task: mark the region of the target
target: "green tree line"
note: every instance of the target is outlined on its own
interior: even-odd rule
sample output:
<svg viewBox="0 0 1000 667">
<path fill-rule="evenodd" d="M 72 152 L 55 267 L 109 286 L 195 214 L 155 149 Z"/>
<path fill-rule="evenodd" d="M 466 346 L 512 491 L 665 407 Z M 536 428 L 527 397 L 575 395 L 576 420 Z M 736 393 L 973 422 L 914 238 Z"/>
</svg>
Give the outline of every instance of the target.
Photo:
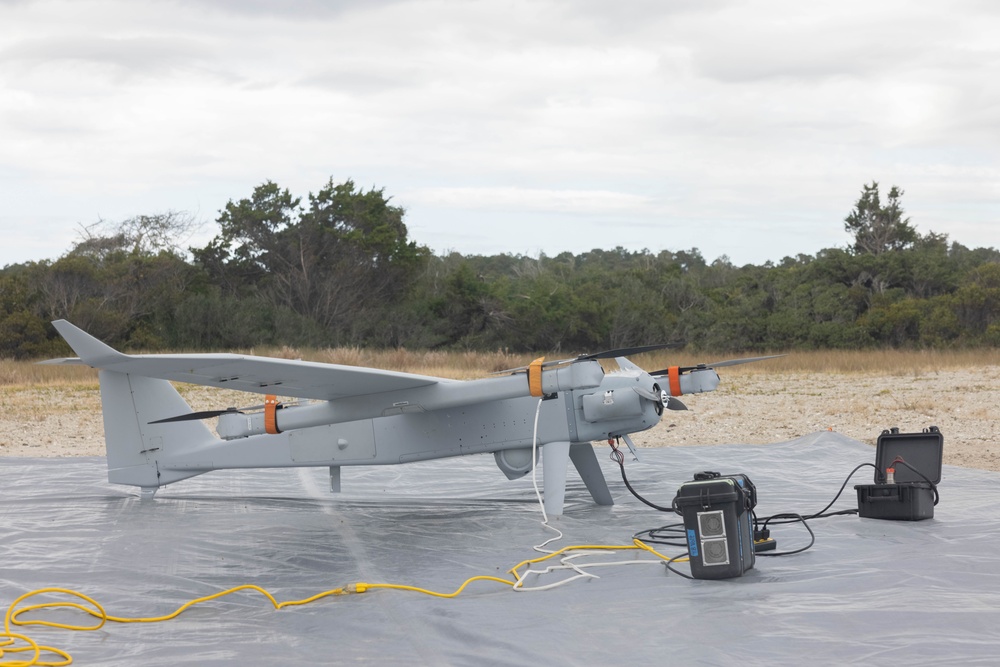
<svg viewBox="0 0 1000 667">
<path fill-rule="evenodd" d="M 1000 252 L 992 248 L 968 248 L 932 231 L 922 236 L 903 214 L 902 191 L 893 186 L 883 203 L 877 182 L 867 185 L 843 222 L 850 244 L 762 265 L 735 266 L 725 257 L 708 262 L 696 248 L 655 253 L 618 248 L 552 256 L 435 254 L 409 237 L 403 211 L 380 189 L 366 190 L 331 180 L 304 201 L 269 181 L 257 187 L 249 197 L 228 203 L 217 218 L 219 233 L 203 247 L 179 247 L 194 222 L 184 214 L 171 212 L 88 226 L 70 250 L 57 259 L 12 265 L 0 270 L 0 357 L 37 358 L 69 352 L 48 322 L 63 317 L 113 345 L 125 349 L 232 349 L 262 345 L 391 347 L 572 352 L 681 340 L 698 349 L 737 352 L 789 349 L 908 347 L 930 348 L 1000 346 Z"/>
</svg>

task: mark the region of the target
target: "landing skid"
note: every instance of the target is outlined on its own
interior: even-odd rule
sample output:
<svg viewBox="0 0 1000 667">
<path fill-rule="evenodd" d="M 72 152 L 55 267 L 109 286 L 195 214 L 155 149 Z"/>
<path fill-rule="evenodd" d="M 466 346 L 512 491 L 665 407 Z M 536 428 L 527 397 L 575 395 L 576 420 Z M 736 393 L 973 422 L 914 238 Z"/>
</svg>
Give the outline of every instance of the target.
<svg viewBox="0 0 1000 667">
<path fill-rule="evenodd" d="M 591 443 L 550 442 L 542 447 L 542 461 L 544 480 L 544 507 L 547 515 L 557 516 L 562 514 L 565 497 L 565 489 L 568 465 L 572 461 L 588 490 L 597 504 L 606 506 L 613 505 L 613 499 Z"/>
</svg>

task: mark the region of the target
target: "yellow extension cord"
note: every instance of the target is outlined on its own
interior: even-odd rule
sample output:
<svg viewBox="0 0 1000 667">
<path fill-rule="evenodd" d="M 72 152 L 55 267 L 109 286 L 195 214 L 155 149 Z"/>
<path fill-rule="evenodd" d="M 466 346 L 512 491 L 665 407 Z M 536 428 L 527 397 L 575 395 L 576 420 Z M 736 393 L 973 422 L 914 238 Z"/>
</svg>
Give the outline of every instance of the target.
<svg viewBox="0 0 1000 667">
<path fill-rule="evenodd" d="M 41 626 L 78 631 L 91 631 L 100 629 L 109 621 L 117 623 L 157 623 L 175 618 L 192 606 L 244 590 L 256 591 L 265 597 L 276 610 L 294 606 L 304 605 L 329 596 L 359 594 L 375 589 L 405 590 L 442 598 L 455 598 L 471 583 L 477 581 L 492 581 L 515 587 L 520 581 L 519 569 L 527 565 L 535 564 L 573 550 L 618 550 L 643 549 L 664 560 L 670 560 L 636 538 L 633 545 L 589 545 L 569 546 L 541 557 L 523 561 L 507 571 L 516 577 L 515 581 L 492 576 L 481 575 L 469 578 L 453 593 L 441 593 L 407 585 L 379 583 L 372 584 L 360 582 L 322 592 L 304 599 L 279 602 L 267 590 L 252 584 L 242 585 L 189 601 L 169 614 L 155 617 L 133 618 L 111 616 L 95 599 L 74 590 L 54 587 L 38 589 L 21 595 L 9 606 L 4 619 L 4 630 L 0 635 L 0 667 L 62 667 L 73 663 L 70 654 L 60 649 L 39 644 L 28 636 L 11 631 L 12 626 Z M 89 625 L 75 625 L 42 620 L 21 620 L 19 616 L 35 611 L 56 608 L 69 608 L 81 611 L 97 619 L 96 623 Z M 61 601 L 37 603 L 19 607 L 26 599 L 47 594 L 65 595 L 84 602 Z M 6 654 L 29 653 L 33 655 L 28 659 L 4 659 Z M 58 661 L 41 661 L 44 652 L 60 657 Z"/>
</svg>

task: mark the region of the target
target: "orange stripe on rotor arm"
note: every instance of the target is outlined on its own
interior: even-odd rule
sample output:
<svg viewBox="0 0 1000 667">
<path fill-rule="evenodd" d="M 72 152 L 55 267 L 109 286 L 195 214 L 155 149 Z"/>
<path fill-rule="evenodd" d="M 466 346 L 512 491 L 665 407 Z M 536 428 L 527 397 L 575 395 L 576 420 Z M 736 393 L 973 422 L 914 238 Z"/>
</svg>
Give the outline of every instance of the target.
<svg viewBox="0 0 1000 667">
<path fill-rule="evenodd" d="M 670 393 L 673 396 L 678 396 L 682 395 L 680 383 L 680 375 L 678 366 L 668 368 L 668 373 Z"/>
<path fill-rule="evenodd" d="M 264 405 L 264 422 L 266 434 L 279 434 L 280 432 L 277 426 L 276 419 L 276 411 L 278 403 L 276 395 L 266 395 Z"/>
<path fill-rule="evenodd" d="M 529 364 L 527 373 L 530 393 L 534 397 L 543 397 L 542 384 L 542 364 L 545 357 L 540 357 Z"/>
</svg>

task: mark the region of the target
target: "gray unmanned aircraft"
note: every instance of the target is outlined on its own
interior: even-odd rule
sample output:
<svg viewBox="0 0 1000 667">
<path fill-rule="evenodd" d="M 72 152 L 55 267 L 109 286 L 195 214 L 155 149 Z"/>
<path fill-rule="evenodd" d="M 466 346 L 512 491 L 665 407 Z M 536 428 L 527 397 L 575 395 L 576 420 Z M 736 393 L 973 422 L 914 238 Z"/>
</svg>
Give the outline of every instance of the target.
<svg viewBox="0 0 1000 667">
<path fill-rule="evenodd" d="M 140 487 L 142 495 L 152 495 L 159 487 L 214 470 L 280 467 L 329 467 L 331 491 L 339 491 L 341 466 L 395 464 L 478 453 L 492 453 L 500 470 L 511 480 L 531 472 L 541 451 L 545 511 L 552 516 L 562 514 L 568 465 L 571 460 L 597 504 L 614 504 L 591 442 L 622 437 L 635 454 L 629 435 L 656 426 L 664 409 L 687 409 L 675 396 L 715 390 L 720 380 L 713 368 L 769 358 L 761 357 L 645 372 L 625 357 L 671 346 L 657 345 L 609 351 L 556 361 L 537 360 L 528 365 L 476 380 L 462 381 L 368 368 L 232 354 L 123 354 L 63 319 L 52 323 L 78 356 L 41 363 L 86 365 L 98 368 L 110 482 Z M 261 407 L 194 412 L 170 381 L 245 391 L 266 396 Z M 620 370 L 606 375 L 598 359 L 616 358 Z M 217 437 L 201 420 L 217 416 Z M 299 398 L 297 404 L 281 404 L 275 396 Z"/>
</svg>

